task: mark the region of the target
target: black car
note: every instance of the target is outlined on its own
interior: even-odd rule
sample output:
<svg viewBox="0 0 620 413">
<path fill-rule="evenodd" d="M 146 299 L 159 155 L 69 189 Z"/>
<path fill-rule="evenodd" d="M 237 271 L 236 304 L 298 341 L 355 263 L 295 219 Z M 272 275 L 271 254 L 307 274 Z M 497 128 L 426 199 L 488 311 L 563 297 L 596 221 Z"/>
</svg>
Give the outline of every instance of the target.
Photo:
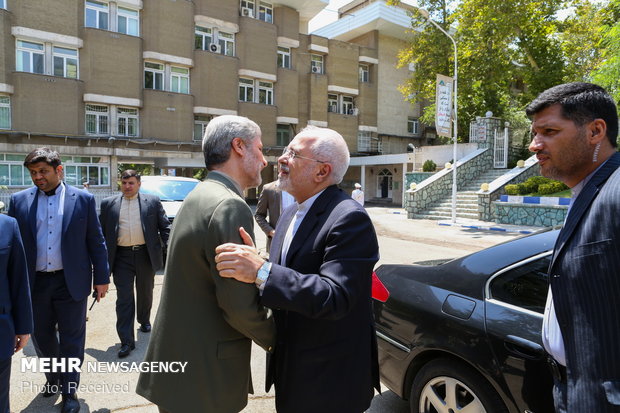
<svg viewBox="0 0 620 413">
<path fill-rule="evenodd" d="M 553 413 L 552 389 L 553 381 L 541 340 L 542 321 L 548 288 L 547 272 L 553 247 L 559 231 L 550 230 L 520 238 L 438 265 L 383 265 L 378 268 L 373 283 L 374 310 L 379 349 L 379 359 L 382 382 L 400 397 L 409 401 L 413 413 L 457 412 L 516 413 Z"/>
</svg>

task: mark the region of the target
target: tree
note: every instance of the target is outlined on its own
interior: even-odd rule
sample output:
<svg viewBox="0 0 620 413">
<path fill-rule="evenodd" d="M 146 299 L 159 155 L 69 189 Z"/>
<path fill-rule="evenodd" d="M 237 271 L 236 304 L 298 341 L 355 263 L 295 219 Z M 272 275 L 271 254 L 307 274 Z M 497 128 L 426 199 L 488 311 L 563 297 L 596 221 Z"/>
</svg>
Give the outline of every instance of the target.
<svg viewBox="0 0 620 413">
<path fill-rule="evenodd" d="M 519 124 L 524 122 L 523 107 L 545 89 L 567 81 L 582 80 L 597 63 L 597 53 L 591 49 L 597 41 L 597 30 L 585 26 L 596 21 L 598 7 L 584 0 L 503 0 L 495 3 L 484 0 L 465 0 L 449 4 L 444 0 L 425 0 L 418 3 L 429 10 L 431 17 L 447 30 L 451 30 L 458 44 L 458 100 L 460 141 L 468 134 L 470 121 L 490 110 L 497 116 Z M 435 73 L 452 75 L 452 47 L 446 36 L 430 25 L 422 26 L 424 20 L 417 12 L 412 12 L 413 41 L 399 56 L 401 64 L 416 63 L 416 71 L 401 90 L 414 101 L 434 102 Z M 425 108 L 423 121 L 432 122 L 434 115 L 434 104 Z M 558 12 L 572 6 L 576 13 L 561 21 Z"/>
<path fill-rule="evenodd" d="M 601 44 L 603 48 L 602 55 L 602 62 L 598 69 L 592 72 L 593 81 L 598 84 L 606 88 L 612 95 L 617 102 L 620 101 L 620 0 L 611 0 L 609 4 L 603 10 L 603 25 L 601 29 L 602 37 Z"/>
</svg>

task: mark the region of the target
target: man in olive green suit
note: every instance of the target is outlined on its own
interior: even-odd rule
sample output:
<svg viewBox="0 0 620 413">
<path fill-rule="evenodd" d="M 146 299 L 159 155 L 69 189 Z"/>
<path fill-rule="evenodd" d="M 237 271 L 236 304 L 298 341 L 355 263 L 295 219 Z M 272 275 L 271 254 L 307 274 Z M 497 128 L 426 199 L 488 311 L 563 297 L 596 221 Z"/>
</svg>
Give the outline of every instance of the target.
<svg viewBox="0 0 620 413">
<path fill-rule="evenodd" d="M 262 154 L 261 132 L 257 124 L 247 118 L 236 116 L 220 116 L 211 121 L 206 129 L 202 144 L 208 175 L 186 198 L 175 219 L 169 243 L 167 261 L 161 300 L 152 331 L 152 335 L 145 358 L 146 362 L 188 362 L 183 373 L 140 373 L 136 392 L 159 406 L 160 412 L 178 413 L 197 412 L 222 413 L 239 412 L 246 406 L 248 392 L 252 391 L 250 368 L 251 344 L 252 340 L 270 352 L 274 343 L 275 328 L 270 313 L 260 305 L 258 291 L 255 286 L 220 277 L 215 264 L 215 247 L 226 242 L 242 242 L 239 233 L 240 226 L 253 235 L 253 215 L 242 196 L 243 190 L 258 186 L 261 181 L 260 172 L 267 164 Z"/>
</svg>

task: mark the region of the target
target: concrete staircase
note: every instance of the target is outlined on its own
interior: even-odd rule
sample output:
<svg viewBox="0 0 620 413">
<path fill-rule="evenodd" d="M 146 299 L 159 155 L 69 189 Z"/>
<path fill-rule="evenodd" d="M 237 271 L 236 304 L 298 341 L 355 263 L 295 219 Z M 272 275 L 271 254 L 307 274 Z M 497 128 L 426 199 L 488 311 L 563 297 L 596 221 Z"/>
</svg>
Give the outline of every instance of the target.
<svg viewBox="0 0 620 413">
<path fill-rule="evenodd" d="M 457 218 L 472 219 L 478 220 L 478 197 L 476 193 L 479 190 L 482 183 L 489 183 L 510 170 L 507 169 L 492 169 L 483 173 L 473 181 L 463 186 L 457 188 L 457 193 L 456 214 Z M 451 219 L 452 215 L 452 194 L 448 195 L 434 203 L 428 208 L 420 213 L 414 215 L 414 218 L 440 220 Z"/>
</svg>

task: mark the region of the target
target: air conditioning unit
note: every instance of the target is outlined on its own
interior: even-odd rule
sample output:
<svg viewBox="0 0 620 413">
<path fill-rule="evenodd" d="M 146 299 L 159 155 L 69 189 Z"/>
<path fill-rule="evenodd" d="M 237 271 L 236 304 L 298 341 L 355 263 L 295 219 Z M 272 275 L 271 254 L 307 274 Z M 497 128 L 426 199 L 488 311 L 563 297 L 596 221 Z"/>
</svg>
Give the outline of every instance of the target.
<svg viewBox="0 0 620 413">
<path fill-rule="evenodd" d="M 358 108 L 354 108 L 349 110 L 349 114 L 356 116 L 359 114 L 359 110 Z"/>
<path fill-rule="evenodd" d="M 311 70 L 313 74 L 314 73 L 320 73 L 320 68 L 317 66 L 312 66 Z"/>
<path fill-rule="evenodd" d="M 209 46 L 209 51 L 215 53 L 221 53 L 221 48 L 219 44 L 217 43 L 210 43 Z"/>
<path fill-rule="evenodd" d="M 253 10 L 250 8 L 246 7 L 242 7 L 241 10 L 241 15 L 245 17 L 253 17 Z"/>
</svg>

